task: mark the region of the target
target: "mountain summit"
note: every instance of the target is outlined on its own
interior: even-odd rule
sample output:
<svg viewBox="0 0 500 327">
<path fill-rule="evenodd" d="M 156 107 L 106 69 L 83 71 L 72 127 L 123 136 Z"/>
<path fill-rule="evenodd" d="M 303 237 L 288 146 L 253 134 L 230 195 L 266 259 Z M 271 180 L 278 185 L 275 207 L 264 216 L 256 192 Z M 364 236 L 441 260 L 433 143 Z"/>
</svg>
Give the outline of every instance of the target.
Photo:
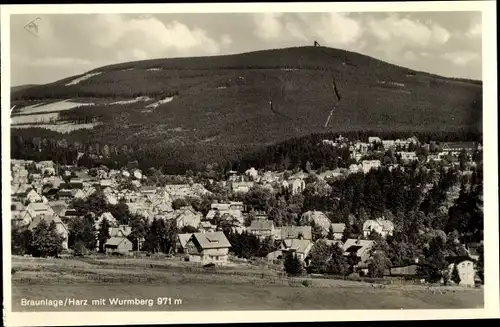
<svg viewBox="0 0 500 327">
<path fill-rule="evenodd" d="M 448 78 L 393 65 L 362 54 L 331 48 L 308 46 L 251 52 L 233 55 L 146 60 L 106 66 L 49 84 L 38 85 L 12 92 L 12 104 L 19 108 L 14 115 L 21 115 L 23 120 L 13 121 L 14 133 L 26 133 L 25 127 L 49 127 L 46 121 L 29 122 L 30 111 L 25 111 L 23 107 L 45 103 L 47 112 L 59 112 L 49 123 L 94 123 L 92 128 L 74 130 L 64 134 L 64 138 L 81 142 L 97 142 L 119 145 L 190 146 L 201 143 L 205 149 L 251 148 L 313 133 L 361 130 L 426 131 L 481 130 L 482 106 L 482 82 Z M 52 110 L 49 104 L 64 100 L 90 104 L 62 111 Z M 337 94 L 331 81 L 334 75 Z M 30 133 L 40 133 L 40 128 Z"/>
</svg>

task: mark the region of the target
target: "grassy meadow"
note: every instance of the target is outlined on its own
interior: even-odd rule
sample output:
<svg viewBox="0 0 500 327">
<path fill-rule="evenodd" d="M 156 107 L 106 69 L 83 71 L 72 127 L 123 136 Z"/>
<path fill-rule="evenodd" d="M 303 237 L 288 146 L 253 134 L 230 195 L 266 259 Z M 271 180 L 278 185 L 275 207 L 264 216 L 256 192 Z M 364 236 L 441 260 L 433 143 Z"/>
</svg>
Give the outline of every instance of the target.
<svg viewBox="0 0 500 327">
<path fill-rule="evenodd" d="M 145 310 L 308 310 L 363 309 L 412 309 L 479 308 L 483 307 L 483 289 L 447 288 L 445 293 L 431 291 L 420 285 L 388 285 L 384 288 L 373 288 L 372 284 L 345 280 L 323 279 L 308 279 L 308 287 L 303 284 L 303 279 L 286 279 L 278 277 L 278 272 L 269 267 L 247 264 L 233 264 L 229 266 L 208 270 L 174 259 L 126 258 L 108 258 L 104 257 L 88 258 L 41 259 L 12 256 L 12 311 L 97 311 Z M 21 305 L 23 298 L 30 300 L 43 299 L 62 300 L 69 298 L 88 301 L 86 306 L 30 307 Z M 109 298 L 132 299 L 150 299 L 154 302 L 150 305 L 109 305 Z M 106 299 L 107 305 L 92 305 L 92 300 L 97 300 L 102 298 Z M 164 304 L 163 298 L 171 298 L 171 304 Z"/>
</svg>

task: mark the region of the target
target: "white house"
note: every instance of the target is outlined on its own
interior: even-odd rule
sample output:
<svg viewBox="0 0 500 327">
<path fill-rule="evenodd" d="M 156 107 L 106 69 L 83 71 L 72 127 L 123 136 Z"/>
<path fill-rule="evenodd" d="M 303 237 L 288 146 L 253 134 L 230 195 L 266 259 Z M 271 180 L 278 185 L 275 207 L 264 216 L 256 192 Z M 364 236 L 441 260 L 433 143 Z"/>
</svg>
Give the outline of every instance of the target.
<svg viewBox="0 0 500 327">
<path fill-rule="evenodd" d="M 385 150 L 391 149 L 390 148 L 395 146 L 395 141 L 393 140 L 383 140 L 382 143 L 383 146 Z"/>
<path fill-rule="evenodd" d="M 449 276 L 452 277 L 453 268 L 456 266 L 460 277 L 460 281 L 459 285 L 464 286 L 471 287 L 475 287 L 475 274 L 476 274 L 474 261 L 469 258 L 454 258 L 448 266 Z"/>
<path fill-rule="evenodd" d="M 140 170 L 135 170 L 133 173 L 134 178 L 136 178 L 138 180 L 142 179 L 143 176 Z"/>
<path fill-rule="evenodd" d="M 356 173 L 361 171 L 359 166 L 355 164 L 351 164 L 349 167 L 349 172 L 352 173 Z"/>
<path fill-rule="evenodd" d="M 245 175 L 246 175 L 252 179 L 253 179 L 257 178 L 258 174 L 258 171 L 252 167 L 253 168 L 251 168 L 246 171 L 245 170 Z"/>
<path fill-rule="evenodd" d="M 231 182 L 231 187 L 233 192 L 238 193 L 248 193 L 250 189 L 254 186 L 254 182 L 246 182 L 242 181 L 244 182 Z"/>
<path fill-rule="evenodd" d="M 379 160 L 363 160 L 362 163 L 362 168 L 365 173 L 367 173 L 372 169 L 378 169 L 381 165 L 381 161 Z"/>
<path fill-rule="evenodd" d="M 363 233 L 365 237 L 367 237 L 372 233 L 370 232 L 374 231 L 382 235 L 382 237 L 386 237 L 388 235 L 392 235 L 394 230 L 394 225 L 391 221 L 384 219 L 378 219 L 374 220 L 367 220 L 363 225 Z"/>
<path fill-rule="evenodd" d="M 302 193 L 302 192 L 305 188 L 305 183 L 303 179 L 297 178 L 291 180 L 291 187 L 292 193 L 293 195 Z"/>
<path fill-rule="evenodd" d="M 416 152 L 412 151 L 413 152 L 409 152 L 401 151 L 402 152 L 397 152 L 401 157 L 402 160 L 407 161 L 412 161 L 417 160 L 417 157 Z"/>
</svg>

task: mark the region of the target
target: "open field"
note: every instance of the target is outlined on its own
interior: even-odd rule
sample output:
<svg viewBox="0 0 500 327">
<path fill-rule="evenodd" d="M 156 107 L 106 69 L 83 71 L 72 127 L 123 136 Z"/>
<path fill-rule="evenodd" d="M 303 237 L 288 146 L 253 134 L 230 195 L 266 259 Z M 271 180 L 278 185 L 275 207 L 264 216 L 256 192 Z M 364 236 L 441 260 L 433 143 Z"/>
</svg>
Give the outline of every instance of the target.
<svg viewBox="0 0 500 327">
<path fill-rule="evenodd" d="M 285 279 L 277 277 L 277 272 L 270 269 L 257 266 L 239 264 L 217 269 L 213 271 L 198 268 L 176 259 L 157 260 L 148 258 L 140 259 L 107 258 L 63 259 L 40 259 L 13 257 L 12 266 L 15 272 L 12 277 L 13 311 L 81 311 L 100 310 L 104 311 L 119 310 L 290 310 L 375 309 L 408 309 L 479 308 L 483 306 L 483 289 L 448 288 L 446 293 L 432 292 L 419 285 L 389 285 L 382 289 L 375 289 L 368 283 L 327 279 L 309 279 L 309 287 L 304 286 L 301 279 Z M 55 306 L 35 307 L 22 305 L 22 299 L 36 300 L 44 299 L 59 300 L 71 299 L 87 300 L 87 306 Z M 130 299 L 151 299 L 153 303 L 140 305 L 109 305 L 109 298 Z M 106 299 L 107 305 L 92 305 L 92 300 L 97 300 L 102 298 Z M 161 298 L 170 298 L 170 304 L 165 304 Z"/>
</svg>

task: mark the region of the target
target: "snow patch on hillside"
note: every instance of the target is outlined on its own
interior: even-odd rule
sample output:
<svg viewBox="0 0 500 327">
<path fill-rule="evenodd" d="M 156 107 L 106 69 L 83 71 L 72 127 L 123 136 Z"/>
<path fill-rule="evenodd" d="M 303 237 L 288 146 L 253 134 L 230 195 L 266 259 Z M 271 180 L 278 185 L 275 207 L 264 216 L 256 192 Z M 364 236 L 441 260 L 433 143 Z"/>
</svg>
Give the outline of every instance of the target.
<svg viewBox="0 0 500 327">
<path fill-rule="evenodd" d="M 144 102 L 149 101 L 154 99 L 151 98 L 146 96 L 142 96 L 134 99 L 127 100 L 123 100 L 110 103 L 107 105 L 123 105 L 135 103 L 140 102 Z"/>
<path fill-rule="evenodd" d="M 147 69 L 147 71 L 160 71 L 163 69 L 159 68 L 151 68 Z"/>
<path fill-rule="evenodd" d="M 32 114 L 38 114 L 46 112 L 51 112 L 69 110 L 77 107 L 84 106 L 91 106 L 95 103 L 82 103 L 72 102 L 68 99 L 69 100 L 64 100 L 47 104 L 41 103 L 36 104 L 24 107 L 16 110 L 16 114 L 21 114 L 25 115 Z"/>
<path fill-rule="evenodd" d="M 65 85 L 68 86 L 75 85 L 81 82 L 90 78 L 101 74 L 101 72 L 98 72 L 94 73 L 90 73 L 83 76 L 75 79 Z"/>
<path fill-rule="evenodd" d="M 150 104 L 145 107 L 147 109 L 154 109 L 163 104 L 165 104 L 170 102 L 175 98 L 173 97 L 167 97 L 154 103 Z"/>
<path fill-rule="evenodd" d="M 404 87 L 406 85 L 403 83 L 393 82 L 389 81 L 389 82 L 381 80 L 379 80 L 378 83 L 383 84 L 391 85 L 400 87 Z"/>
<path fill-rule="evenodd" d="M 11 125 L 50 123 L 54 123 L 58 120 L 59 116 L 59 111 L 63 111 L 68 110 L 79 107 L 86 106 L 92 106 L 96 104 L 92 103 L 80 103 L 72 102 L 68 100 L 65 100 L 46 104 L 37 104 L 21 108 L 21 109 L 11 116 Z"/>
</svg>

